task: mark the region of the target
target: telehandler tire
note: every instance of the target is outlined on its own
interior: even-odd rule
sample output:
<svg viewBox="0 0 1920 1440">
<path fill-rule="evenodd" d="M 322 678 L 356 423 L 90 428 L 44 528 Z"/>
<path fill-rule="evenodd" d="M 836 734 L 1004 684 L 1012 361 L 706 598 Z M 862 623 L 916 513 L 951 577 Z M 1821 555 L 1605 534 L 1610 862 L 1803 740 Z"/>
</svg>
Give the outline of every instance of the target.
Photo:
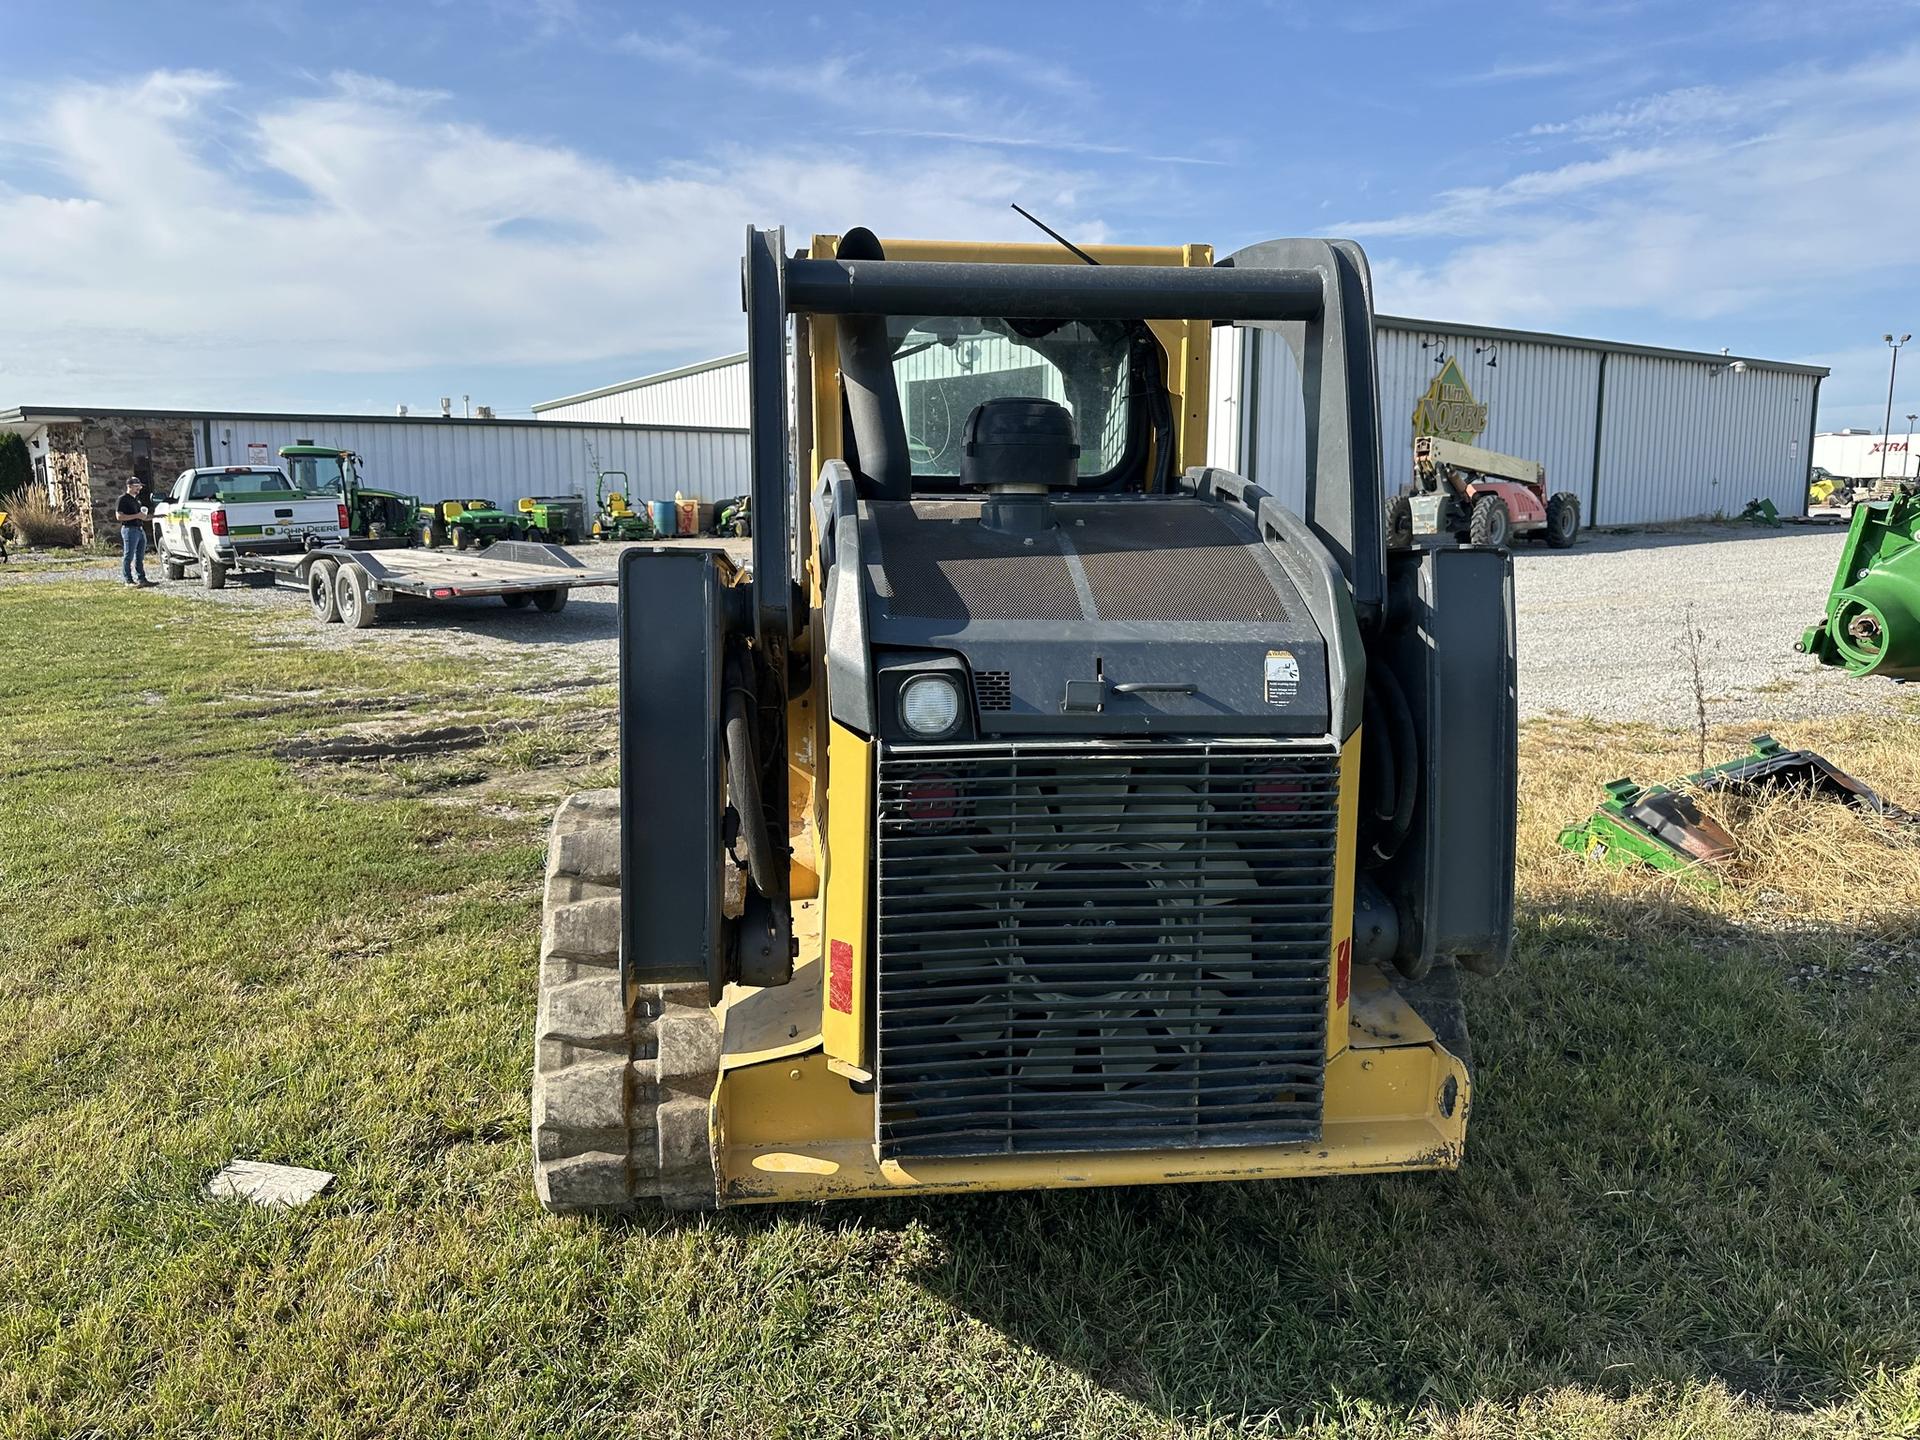
<svg viewBox="0 0 1920 1440">
<path fill-rule="evenodd" d="M 1580 527 L 1579 501 L 1571 492 L 1559 492 L 1549 497 L 1546 508 L 1546 540 L 1550 548 L 1569 548 L 1575 543 Z"/>
<path fill-rule="evenodd" d="M 685 986 L 625 985 L 620 972 L 620 826 L 617 790 L 576 793 L 561 804 L 551 827 L 545 892 L 532 1093 L 533 1182 L 540 1205 L 552 1212 L 611 1211 L 650 1205 L 683 1211 L 713 1209 L 718 1198 L 709 1109 L 719 1067 L 721 1038 L 703 982 Z"/>
<path fill-rule="evenodd" d="M 1480 496 L 1474 503 L 1469 518 L 1469 543 L 1477 548 L 1500 549 L 1508 547 L 1512 534 L 1512 517 L 1504 499 L 1494 493 Z"/>
<path fill-rule="evenodd" d="M 1398 494 L 1387 501 L 1385 511 L 1386 544 L 1388 549 L 1403 550 L 1413 547 L 1413 523 L 1410 497 Z"/>
</svg>

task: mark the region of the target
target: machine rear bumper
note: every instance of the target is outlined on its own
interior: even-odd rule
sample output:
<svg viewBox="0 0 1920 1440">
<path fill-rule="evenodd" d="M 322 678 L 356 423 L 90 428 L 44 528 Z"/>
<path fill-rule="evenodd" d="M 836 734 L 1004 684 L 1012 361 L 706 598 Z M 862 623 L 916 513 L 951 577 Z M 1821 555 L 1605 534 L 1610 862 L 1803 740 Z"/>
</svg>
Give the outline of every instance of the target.
<svg viewBox="0 0 1920 1440">
<path fill-rule="evenodd" d="M 875 1197 L 913 1192 L 949 1193 L 1288 1178 L 1457 1168 L 1462 1157 L 1471 1092 L 1469 1071 L 1378 972 L 1358 967 L 1348 1045 L 1326 1068 L 1325 1119 L 1318 1139 L 1286 1145 L 964 1157 L 881 1159 L 873 1140 L 873 1099 L 832 1069 L 819 1051 L 771 1059 L 727 1057 L 716 1093 L 714 1135 L 719 1204 L 732 1205 Z"/>
</svg>

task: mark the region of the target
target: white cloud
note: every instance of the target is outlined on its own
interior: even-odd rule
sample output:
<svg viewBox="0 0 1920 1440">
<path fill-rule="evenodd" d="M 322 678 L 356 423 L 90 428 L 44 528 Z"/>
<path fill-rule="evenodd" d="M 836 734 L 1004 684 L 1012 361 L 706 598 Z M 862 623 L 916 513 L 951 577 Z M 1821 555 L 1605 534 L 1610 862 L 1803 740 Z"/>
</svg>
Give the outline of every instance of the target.
<svg viewBox="0 0 1920 1440">
<path fill-rule="evenodd" d="M 302 99 L 196 72 L 161 72 L 117 87 L 65 86 L 0 127 L 0 172 L 26 177 L 0 189 L 0 403 L 303 404 L 288 376 L 560 363 L 649 354 L 678 359 L 740 344 L 738 262 L 747 223 L 785 223 L 795 237 L 863 222 L 885 233 L 1014 237 L 1028 233 L 1006 202 L 1031 201 L 1080 235 L 1102 235 L 1079 173 L 963 147 L 925 147 L 886 161 L 823 145 L 719 152 L 705 161 L 634 175 L 564 147 L 512 138 L 449 116 L 441 97 L 364 76 L 342 76 Z M 491 396 L 515 408 L 543 396 Z"/>
<path fill-rule="evenodd" d="M 1920 277 L 1920 257 L 1911 238 L 1920 226 L 1920 190 L 1904 182 L 1920 149 L 1920 94 L 1910 82 L 1920 63 L 1920 47 L 1836 71 L 1809 70 L 1760 78 L 1745 86 L 1679 90 L 1538 128 L 1575 147 L 1561 164 L 1494 184 L 1443 191 L 1421 208 L 1334 229 L 1389 239 L 1428 239 L 1424 255 L 1394 254 L 1380 262 L 1382 307 L 1494 322 L 1561 324 L 1630 309 L 1695 321 Z"/>
</svg>

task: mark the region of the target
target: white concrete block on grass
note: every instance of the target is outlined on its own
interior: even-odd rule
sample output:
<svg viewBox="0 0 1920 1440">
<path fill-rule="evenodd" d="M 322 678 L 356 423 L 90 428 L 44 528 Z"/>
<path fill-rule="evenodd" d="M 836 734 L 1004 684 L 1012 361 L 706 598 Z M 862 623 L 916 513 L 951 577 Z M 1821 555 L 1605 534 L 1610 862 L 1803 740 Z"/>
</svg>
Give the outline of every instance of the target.
<svg viewBox="0 0 1920 1440">
<path fill-rule="evenodd" d="M 245 1200 L 264 1207 L 285 1210 L 304 1205 L 321 1194 L 336 1178 L 332 1173 L 300 1167 L 237 1159 L 230 1162 L 214 1175 L 207 1186 L 209 1198 Z"/>
</svg>

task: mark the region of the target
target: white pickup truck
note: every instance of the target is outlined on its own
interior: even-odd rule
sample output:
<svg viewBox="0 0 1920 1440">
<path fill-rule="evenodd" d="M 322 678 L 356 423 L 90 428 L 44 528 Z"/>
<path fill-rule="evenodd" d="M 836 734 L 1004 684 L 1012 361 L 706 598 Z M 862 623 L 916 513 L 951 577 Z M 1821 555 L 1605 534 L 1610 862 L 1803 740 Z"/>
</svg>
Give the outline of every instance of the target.
<svg viewBox="0 0 1920 1440">
<path fill-rule="evenodd" d="M 204 588 L 222 588 L 238 556 L 291 553 L 339 543 L 347 536 L 348 513 L 337 491 L 307 492 L 296 488 L 283 470 L 272 466 L 227 466 L 183 471 L 154 509 L 158 553 L 168 579 L 183 580 L 189 566 L 198 564 Z"/>
</svg>

